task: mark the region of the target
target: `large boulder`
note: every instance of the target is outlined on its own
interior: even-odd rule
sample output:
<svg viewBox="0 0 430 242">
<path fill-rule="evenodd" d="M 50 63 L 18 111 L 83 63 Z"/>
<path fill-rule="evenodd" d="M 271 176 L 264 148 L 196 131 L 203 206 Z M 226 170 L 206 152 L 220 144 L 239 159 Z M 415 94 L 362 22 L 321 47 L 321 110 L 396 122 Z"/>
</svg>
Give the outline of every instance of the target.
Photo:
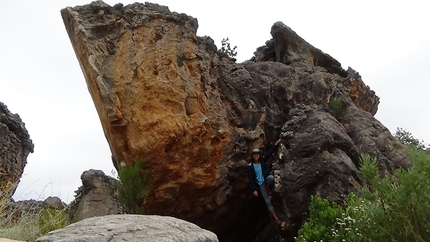
<svg viewBox="0 0 430 242">
<path fill-rule="evenodd" d="M 210 38 L 196 36 L 198 20 L 184 14 L 173 13 L 166 7 L 152 3 L 110 6 L 100 1 L 83 6 L 69 7 L 60 11 L 98 113 L 116 165 L 129 165 L 142 157 L 145 161 L 145 169 L 150 177 L 150 192 L 142 203 L 147 213 L 173 216 L 187 220 L 216 233 L 221 241 L 250 241 L 260 233 L 260 240 L 268 240 L 269 235 L 262 239 L 260 231 L 270 231 L 266 225 L 272 225 L 266 208 L 259 198 L 253 198 L 247 189 L 248 181 L 246 173 L 247 160 L 253 147 L 265 147 L 272 141 L 282 138 L 282 146 L 273 164 L 273 172 L 277 179 L 273 203 L 281 218 L 288 222 L 288 234 L 279 235 L 291 240 L 304 219 L 311 195 L 315 193 L 337 202 L 350 192 L 356 192 L 362 183 L 358 169 L 360 153 L 368 153 L 379 159 L 382 173 L 389 173 L 396 168 L 409 166 L 408 160 L 402 151 L 403 147 L 373 115 L 377 112 L 379 99 L 353 69 L 344 70 L 338 61 L 309 44 L 283 23 L 274 23 L 271 32 L 273 38 L 257 49 L 253 58 L 243 63 L 235 63 L 233 59 L 223 58 Z"/>
<path fill-rule="evenodd" d="M 53 242 L 57 241 L 68 242 L 94 241 L 101 242 L 129 241 L 133 242 L 148 241 L 167 242 L 171 241 L 196 242 L 217 242 L 218 240 L 216 235 L 193 224 L 182 220 L 171 217 L 152 215 L 153 216 L 143 215 L 110 215 L 106 216 L 96 217 L 86 219 L 70 225 L 65 228 L 53 231 L 35 241 L 40 242 Z"/>
<path fill-rule="evenodd" d="M 0 195 L 0 199 L 10 199 L 12 196 L 19 182 L 27 162 L 27 156 L 34 151 L 34 146 L 27 131 L 23 122 L 18 114 L 14 114 L 9 111 L 6 105 L 0 102 L 0 184 L 1 190 Z"/>
</svg>

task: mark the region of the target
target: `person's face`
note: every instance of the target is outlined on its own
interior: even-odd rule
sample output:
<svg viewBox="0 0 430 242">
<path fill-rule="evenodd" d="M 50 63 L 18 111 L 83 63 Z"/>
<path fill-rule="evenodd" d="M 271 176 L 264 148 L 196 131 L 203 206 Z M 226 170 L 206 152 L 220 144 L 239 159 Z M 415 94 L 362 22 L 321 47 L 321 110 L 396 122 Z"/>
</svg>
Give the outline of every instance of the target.
<svg viewBox="0 0 430 242">
<path fill-rule="evenodd" d="M 253 160 L 255 160 L 255 161 L 259 159 L 260 158 L 260 154 L 258 153 L 253 153 L 252 156 Z"/>
</svg>

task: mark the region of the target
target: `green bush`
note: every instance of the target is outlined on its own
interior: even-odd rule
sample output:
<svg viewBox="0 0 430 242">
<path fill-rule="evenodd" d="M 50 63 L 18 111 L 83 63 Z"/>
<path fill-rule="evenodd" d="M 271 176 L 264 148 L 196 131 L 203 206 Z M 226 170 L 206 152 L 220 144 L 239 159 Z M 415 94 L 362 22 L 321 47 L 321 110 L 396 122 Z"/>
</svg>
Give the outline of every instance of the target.
<svg viewBox="0 0 430 242">
<path fill-rule="evenodd" d="M 367 215 L 373 223 L 372 226 L 366 225 L 368 229 L 365 235 L 368 241 L 381 241 L 381 239 L 389 239 L 391 241 L 430 241 L 430 181 L 429 177 L 430 173 L 430 156 L 414 147 L 409 147 L 408 152 L 413 166 L 409 170 L 399 169 L 395 171 L 393 176 L 381 178 L 378 174 L 372 182 L 367 182 L 363 190 L 363 199 L 369 202 L 369 205 L 372 210 Z M 365 177 L 369 177 L 377 172 L 377 167 L 366 165 L 372 161 L 364 160 L 363 165 L 362 172 Z"/>
<path fill-rule="evenodd" d="M 309 221 L 304 224 L 303 228 L 299 231 L 297 241 L 303 242 L 308 241 L 327 241 L 331 240 L 332 236 L 332 230 L 337 218 L 341 216 L 342 210 L 340 206 L 333 202 L 330 202 L 326 199 L 322 199 L 316 196 L 312 196 L 310 205 L 309 210 Z"/>
<path fill-rule="evenodd" d="M 408 131 L 398 127 L 396 132 L 397 133 L 393 134 L 396 138 L 398 138 L 401 143 L 407 146 L 409 146 L 411 145 L 419 149 L 425 149 L 425 144 L 423 140 L 419 141 L 419 140 L 414 138 L 412 134 Z"/>
<path fill-rule="evenodd" d="M 46 208 L 41 210 L 38 216 L 38 224 L 41 235 L 43 235 L 51 231 L 63 228 L 69 225 L 69 219 L 68 215 L 67 210 L 63 209 L 64 210 L 59 210 L 50 208 Z"/>
<path fill-rule="evenodd" d="M 346 104 L 343 100 L 338 98 L 334 98 L 334 99 L 330 101 L 328 105 L 329 105 L 330 109 L 333 111 L 333 115 L 337 118 L 341 116 L 344 112 L 346 109 Z"/>
<path fill-rule="evenodd" d="M 413 166 L 409 170 L 397 169 L 392 176 L 381 177 L 378 171 L 377 160 L 367 155 L 362 155 L 360 170 L 366 183 L 360 192 L 361 197 L 354 194 L 349 194 L 346 199 L 347 204 L 346 208 L 331 204 L 332 205 L 319 206 L 322 199 L 312 199 L 310 206 L 310 218 L 299 231 L 296 241 L 396 241 L 400 242 L 407 241 L 430 241 L 430 155 L 411 146 L 408 151 Z M 316 219 L 312 214 L 333 214 L 330 216 L 320 216 Z M 316 236 L 310 237 L 305 237 L 312 232 Z M 323 232 L 316 234 L 314 230 Z M 333 216 L 337 217 L 333 223 Z"/>
<path fill-rule="evenodd" d="M 142 169 L 143 165 L 143 158 L 135 161 L 132 165 L 128 167 L 124 166 L 119 167 L 118 172 L 119 179 L 118 194 L 118 198 L 119 202 L 125 206 L 127 213 L 136 214 L 143 214 L 144 210 L 142 206 L 143 200 L 149 191 L 149 187 L 147 178 L 149 173 L 146 170 Z"/>
</svg>

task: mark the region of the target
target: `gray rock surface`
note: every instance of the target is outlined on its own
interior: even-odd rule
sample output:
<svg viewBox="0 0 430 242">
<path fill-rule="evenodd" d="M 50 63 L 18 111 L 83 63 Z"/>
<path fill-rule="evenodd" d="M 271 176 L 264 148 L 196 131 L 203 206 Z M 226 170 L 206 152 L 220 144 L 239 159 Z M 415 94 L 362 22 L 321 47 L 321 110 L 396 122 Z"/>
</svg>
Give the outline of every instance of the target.
<svg viewBox="0 0 430 242">
<path fill-rule="evenodd" d="M 23 172 L 25 166 L 27 162 L 27 156 L 34 150 L 34 146 L 27 131 L 23 122 L 18 114 L 14 114 L 9 111 L 6 105 L 0 102 L 0 186 L 2 190 L 2 198 L 10 199 L 15 191 Z"/>
<path fill-rule="evenodd" d="M 127 241 L 176 242 L 214 242 L 218 241 L 217 235 L 207 230 L 202 229 L 196 225 L 176 218 L 164 216 L 150 215 L 107 215 L 109 216 L 96 217 L 85 219 L 79 222 L 70 225 L 63 229 L 55 230 L 36 240 L 38 242 L 108 242 Z"/>
<path fill-rule="evenodd" d="M 346 105 L 344 114 L 337 117 L 330 114 L 330 110 L 319 107 L 311 107 L 304 105 L 298 105 L 289 112 L 289 121 L 283 126 L 281 135 L 284 144 L 288 144 L 280 149 L 278 162 L 274 162 L 273 169 L 277 183 L 275 187 L 278 193 L 282 195 L 282 201 L 286 203 L 285 215 L 291 221 L 295 221 L 295 224 L 302 224 L 304 220 L 303 214 L 306 214 L 311 195 L 317 195 L 342 204 L 345 196 L 350 192 L 358 192 L 363 182 L 359 170 L 360 154 L 365 153 L 369 154 L 373 157 L 378 157 L 381 172 L 385 175 L 397 168 L 408 166 L 407 158 L 403 152 L 396 152 L 403 147 L 397 139 L 391 136 L 389 131 L 367 112 L 356 109 L 352 103 Z"/>
<path fill-rule="evenodd" d="M 123 214 L 124 212 L 122 205 L 116 200 L 117 193 L 114 178 L 105 175 L 103 171 L 90 169 L 92 170 L 85 171 L 81 176 L 82 183 L 83 185 L 76 190 L 75 200 L 70 203 L 70 216 L 72 221 L 79 221 L 91 217 L 118 214 Z"/>
<path fill-rule="evenodd" d="M 49 208 L 53 209 L 60 210 L 64 209 L 66 206 L 67 205 L 63 202 L 62 202 L 60 198 L 56 197 L 49 196 L 51 197 L 46 198 L 43 203 L 44 208 Z"/>
<path fill-rule="evenodd" d="M 35 200 L 34 199 L 30 200 L 11 201 L 6 208 L 10 214 L 11 213 L 16 220 L 24 214 L 24 216 L 33 215 L 40 213 L 43 209 L 49 209 L 62 210 L 66 208 L 66 203 L 62 202 L 60 198 L 56 197 L 52 197 L 50 196 L 43 201 Z"/>
</svg>

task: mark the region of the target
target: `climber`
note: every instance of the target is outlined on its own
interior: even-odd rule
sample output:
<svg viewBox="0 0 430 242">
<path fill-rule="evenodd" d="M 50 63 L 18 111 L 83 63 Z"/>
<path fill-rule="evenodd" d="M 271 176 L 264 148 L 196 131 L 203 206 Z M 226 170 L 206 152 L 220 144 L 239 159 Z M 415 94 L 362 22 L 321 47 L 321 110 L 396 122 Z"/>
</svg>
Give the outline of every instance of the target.
<svg viewBox="0 0 430 242">
<path fill-rule="evenodd" d="M 256 148 L 252 150 L 252 157 L 250 162 L 247 167 L 249 179 L 249 184 L 254 196 L 261 196 L 265 201 L 267 207 L 270 213 L 274 219 L 276 223 L 281 229 L 281 230 L 285 230 L 285 222 L 282 222 L 276 214 L 274 210 L 273 206 L 271 202 L 272 189 L 274 185 L 274 179 L 273 175 L 270 175 L 270 171 L 267 165 L 267 162 L 278 148 L 278 146 L 280 139 L 275 142 L 275 143 L 264 156 L 261 156 L 261 152 L 260 149 Z"/>
</svg>

